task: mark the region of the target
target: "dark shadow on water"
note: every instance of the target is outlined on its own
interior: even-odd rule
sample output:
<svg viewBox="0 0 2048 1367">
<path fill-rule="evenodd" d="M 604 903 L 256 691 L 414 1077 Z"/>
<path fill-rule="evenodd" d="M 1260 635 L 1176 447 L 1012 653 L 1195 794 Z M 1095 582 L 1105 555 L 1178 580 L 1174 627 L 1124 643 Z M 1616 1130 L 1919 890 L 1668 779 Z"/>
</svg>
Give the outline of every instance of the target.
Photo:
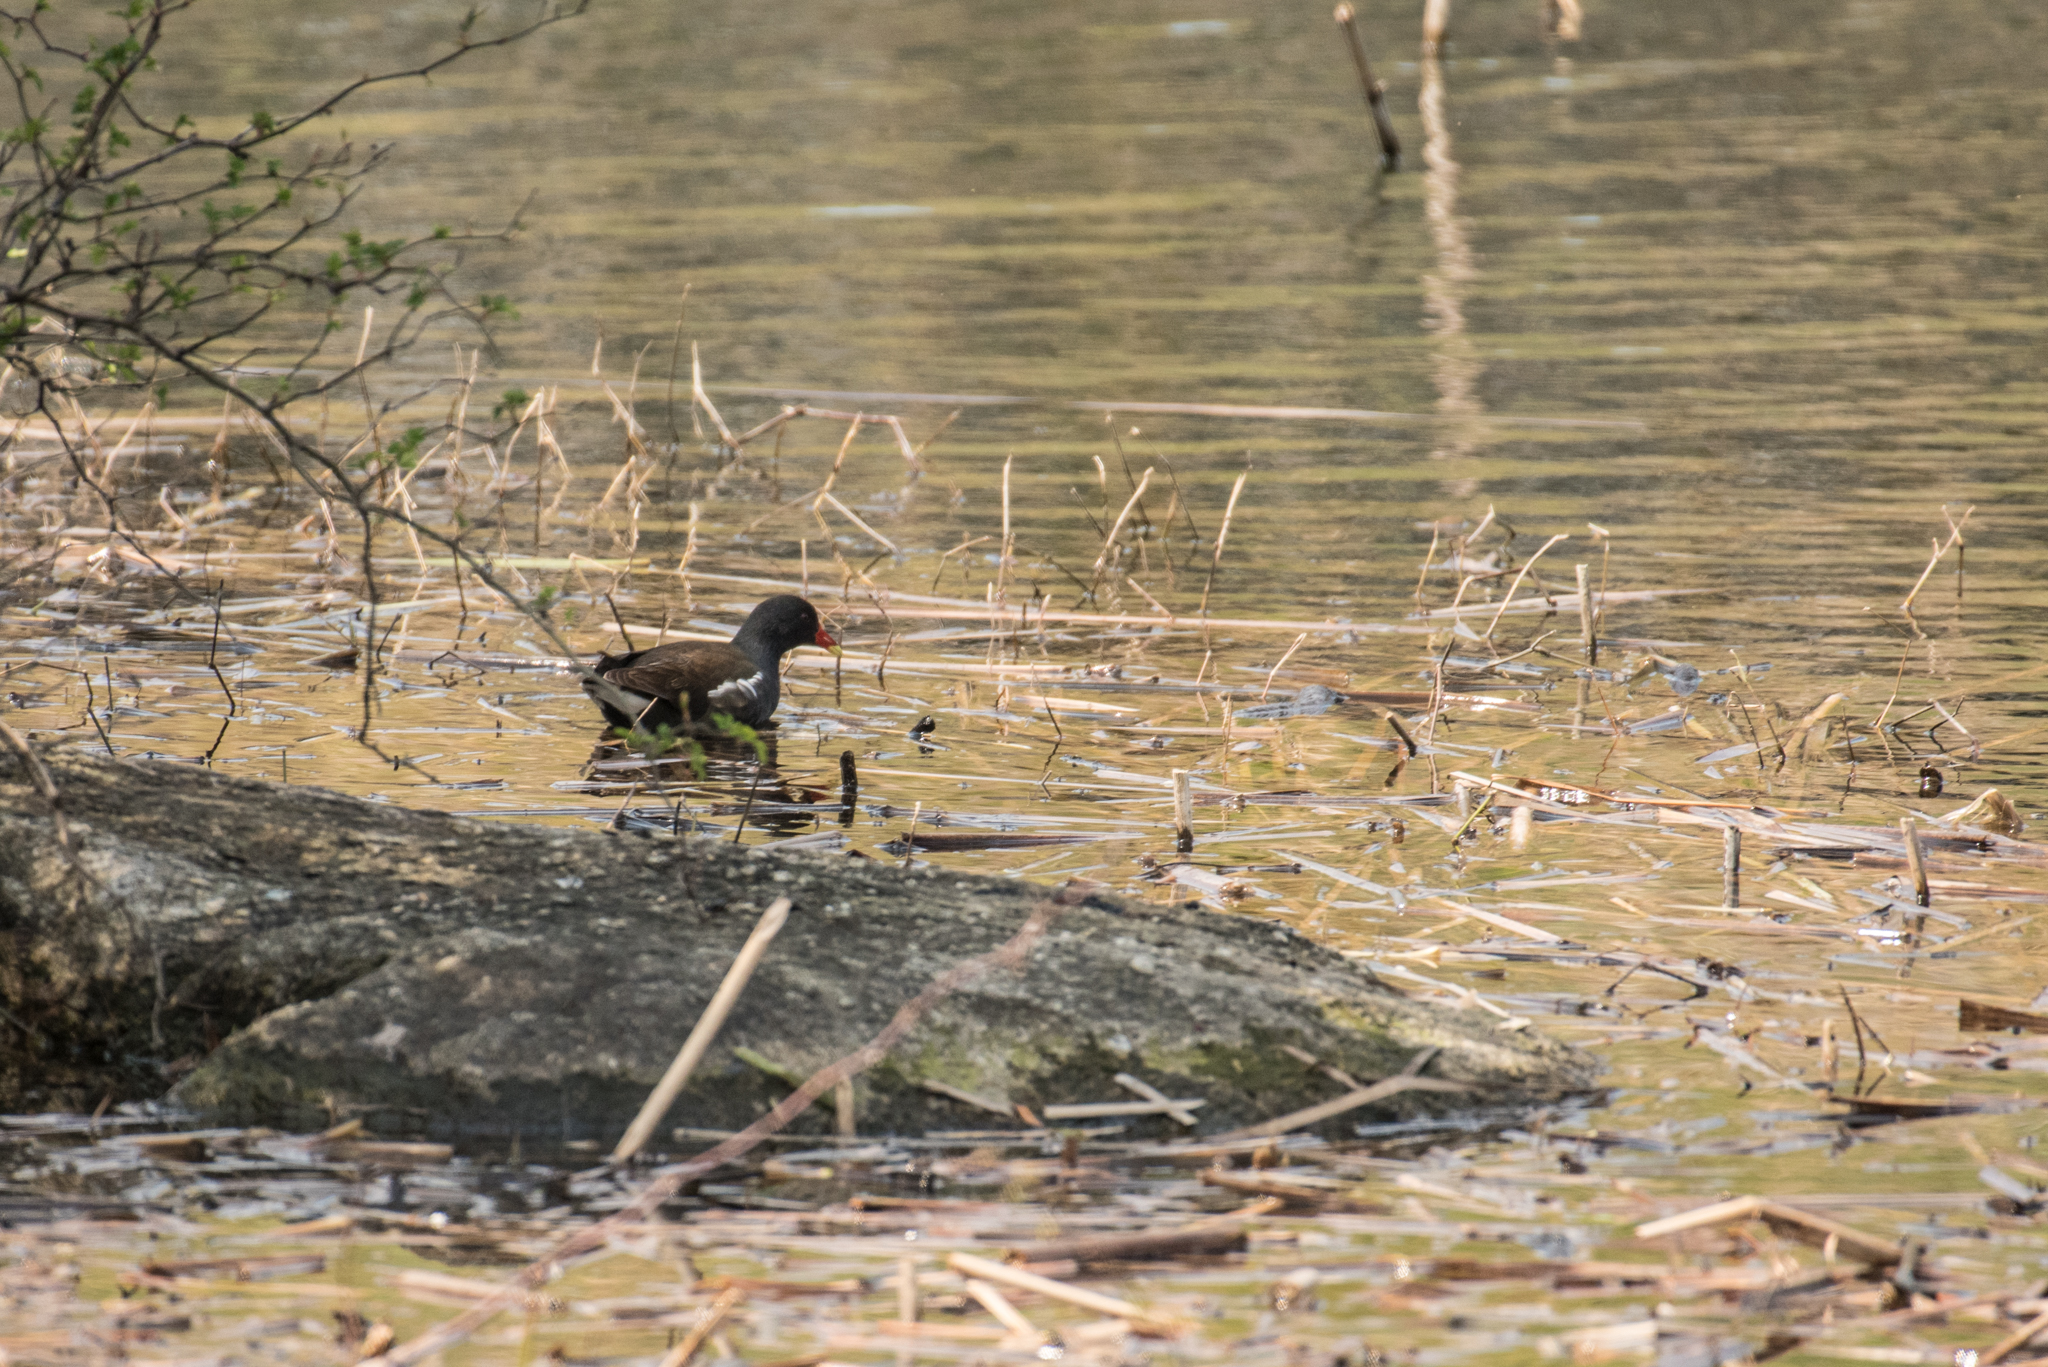
<svg viewBox="0 0 2048 1367">
<path fill-rule="evenodd" d="M 749 743 L 724 736 L 698 738 L 655 760 L 615 736 L 598 740 L 584 766 L 583 776 L 635 788 L 624 795 L 614 825 L 622 829 L 657 829 L 730 835 L 737 826 L 772 836 L 795 836 L 813 829 L 820 820 L 839 817 L 842 803 L 826 788 L 794 786 L 779 774 L 777 737 L 773 731 L 761 734 L 762 758 Z"/>
</svg>

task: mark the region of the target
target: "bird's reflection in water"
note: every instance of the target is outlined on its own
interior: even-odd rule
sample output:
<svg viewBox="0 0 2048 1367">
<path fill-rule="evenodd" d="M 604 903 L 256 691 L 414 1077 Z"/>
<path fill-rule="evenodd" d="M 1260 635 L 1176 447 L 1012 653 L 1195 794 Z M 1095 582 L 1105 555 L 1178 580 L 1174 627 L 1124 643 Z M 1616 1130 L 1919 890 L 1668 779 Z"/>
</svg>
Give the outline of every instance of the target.
<svg viewBox="0 0 2048 1367">
<path fill-rule="evenodd" d="M 841 817 L 842 803 L 826 789 L 792 785 L 778 770 L 777 740 L 772 733 L 760 735 L 761 753 L 744 741 L 721 736 L 699 737 L 657 757 L 614 736 L 599 740 L 585 764 L 584 778 L 606 784 L 605 794 L 622 799 L 611 825 L 616 829 L 730 835 L 740 828 L 780 837 L 804 834 L 825 817 Z"/>
</svg>

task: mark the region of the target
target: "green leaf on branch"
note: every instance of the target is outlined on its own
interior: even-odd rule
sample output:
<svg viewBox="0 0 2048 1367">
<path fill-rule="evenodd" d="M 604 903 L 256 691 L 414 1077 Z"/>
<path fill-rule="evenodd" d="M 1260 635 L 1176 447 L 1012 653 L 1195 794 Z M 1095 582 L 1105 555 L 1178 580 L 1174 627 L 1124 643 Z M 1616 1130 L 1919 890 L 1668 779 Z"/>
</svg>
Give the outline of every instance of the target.
<svg viewBox="0 0 2048 1367">
<path fill-rule="evenodd" d="M 753 749 L 758 763 L 764 764 L 768 763 L 767 746 L 756 730 L 723 713 L 713 712 L 709 719 L 712 726 L 720 735 Z"/>
<path fill-rule="evenodd" d="M 614 727 L 611 734 L 639 754 L 650 764 L 672 753 L 680 751 L 686 754 L 696 779 L 701 782 L 705 779 L 707 771 L 706 755 L 702 746 L 693 738 L 676 730 L 666 723 L 660 723 L 650 730 L 627 727 Z"/>
<path fill-rule="evenodd" d="M 527 392 L 517 387 L 504 391 L 499 402 L 492 408 L 492 417 L 495 422 L 501 415 L 515 415 L 527 406 L 531 399 Z"/>
<path fill-rule="evenodd" d="M 398 439 L 386 446 L 384 453 L 402 468 L 410 470 L 418 464 L 420 447 L 428 433 L 427 428 L 416 426 L 410 428 Z"/>
</svg>

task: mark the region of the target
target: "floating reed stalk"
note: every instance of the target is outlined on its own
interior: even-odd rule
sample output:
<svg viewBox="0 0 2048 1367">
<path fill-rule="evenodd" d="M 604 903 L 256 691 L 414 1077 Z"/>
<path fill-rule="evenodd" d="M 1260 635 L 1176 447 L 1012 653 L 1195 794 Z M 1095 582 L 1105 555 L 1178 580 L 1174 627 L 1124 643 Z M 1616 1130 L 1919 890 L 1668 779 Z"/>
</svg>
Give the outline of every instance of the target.
<svg viewBox="0 0 2048 1367">
<path fill-rule="evenodd" d="M 685 1367 L 731 1311 L 745 1298 L 745 1288 L 734 1286 L 725 1290 L 707 1307 L 701 1312 L 695 1324 L 675 1346 L 659 1360 L 657 1367 Z"/>
<path fill-rule="evenodd" d="M 994 1286 L 984 1280 L 970 1277 L 964 1280 L 964 1290 L 1008 1330 L 1014 1338 L 1036 1345 L 1046 1342 L 1046 1335 L 1035 1326 Z"/>
<path fill-rule="evenodd" d="M 1373 78 L 1364 45 L 1357 24 L 1353 5 L 1345 0 L 1334 9 L 1334 20 L 1344 31 L 1355 67 L 1372 116 L 1381 152 L 1381 167 L 1384 172 L 1393 173 L 1399 169 L 1400 145 L 1384 103 L 1384 87 Z"/>
</svg>

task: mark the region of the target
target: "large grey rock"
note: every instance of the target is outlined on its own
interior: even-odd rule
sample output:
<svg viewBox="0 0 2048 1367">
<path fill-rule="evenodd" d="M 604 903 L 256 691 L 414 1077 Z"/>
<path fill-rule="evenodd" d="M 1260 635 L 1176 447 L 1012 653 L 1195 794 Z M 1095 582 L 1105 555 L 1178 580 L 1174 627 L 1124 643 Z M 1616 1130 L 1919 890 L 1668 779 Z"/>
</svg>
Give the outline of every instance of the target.
<svg viewBox="0 0 2048 1367">
<path fill-rule="evenodd" d="M 176 1096 L 219 1121 L 307 1127 L 358 1114 L 382 1131 L 613 1140 L 664 1068 L 768 901 L 787 894 L 794 912 L 668 1123 L 732 1128 L 751 1120 L 787 1090 L 731 1054 L 741 1045 L 806 1074 L 864 1042 L 940 971 L 1005 942 L 1049 891 L 1027 883 L 829 856 L 744 850 L 709 841 L 487 823 L 215 774 L 190 765 L 46 755 L 71 823 L 68 854 L 16 756 L 0 750 L 0 1000 L 15 1038 L 0 1056 L 0 1108 L 15 1110 L 159 1093 L 180 1074 Z M 862 1130 L 1002 1123 L 917 1086 L 925 1079 L 1032 1105 L 1117 1098 L 1116 1071 L 1136 1073 L 1172 1095 L 1207 1097 L 1201 1129 L 1214 1132 L 1327 1099 L 1341 1089 L 1283 1051 L 1292 1044 L 1365 1079 L 1393 1073 L 1424 1045 L 1441 1046 L 1428 1075 L 1475 1083 L 1477 1099 L 1407 1093 L 1355 1119 L 1553 1098 L 1590 1084 L 1593 1060 L 1531 1031 L 1502 1033 L 1493 1018 L 1410 1002 L 1343 958 L 1272 922 L 1094 895 L 1065 910 L 1021 973 L 990 972 L 947 1000 L 856 1092 Z"/>
</svg>

